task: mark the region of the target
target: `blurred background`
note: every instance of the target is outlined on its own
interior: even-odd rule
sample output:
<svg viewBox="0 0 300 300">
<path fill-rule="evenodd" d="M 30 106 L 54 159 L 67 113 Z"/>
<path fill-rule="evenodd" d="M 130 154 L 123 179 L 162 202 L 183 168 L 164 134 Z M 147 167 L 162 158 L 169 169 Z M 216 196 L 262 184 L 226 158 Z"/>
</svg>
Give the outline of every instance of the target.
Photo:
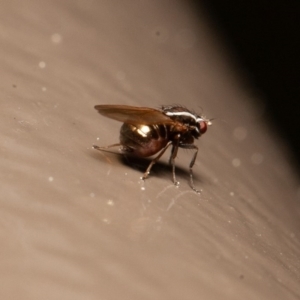
<svg viewBox="0 0 300 300">
<path fill-rule="evenodd" d="M 227 45 L 228 55 L 232 58 L 232 62 L 238 69 L 245 83 L 251 83 L 251 90 L 247 92 L 259 95 L 260 104 L 264 106 L 264 116 L 272 125 L 273 130 L 286 142 L 291 154 L 289 160 L 299 175 L 300 159 L 300 100 L 300 71 L 300 44 L 299 39 L 300 17 L 300 1 L 279 1 L 275 2 L 265 1 L 234 1 L 204 0 L 202 1 L 191 1 L 191 5 L 199 12 L 199 18 L 201 18 L 200 12 L 204 8 L 210 21 L 211 28 L 216 32 L 223 43 Z"/>
<path fill-rule="evenodd" d="M 290 1 L 280 4 L 254 1 L 248 4 L 229 1 L 132 0 L 128 1 L 95 0 L 11 0 L 0 2 L 0 130 L 1 134 L 0 145 L 0 299 L 129 300 L 241 300 L 295 300 L 300 298 L 300 184 L 295 172 L 299 149 L 298 139 L 299 123 L 298 50 L 297 37 L 299 9 Z M 203 191 L 199 196 L 190 189 L 188 167 L 193 153 L 180 149 L 176 162 L 176 172 L 180 187 L 173 186 L 167 152 L 154 167 L 147 181 L 139 180 L 150 160 L 123 161 L 119 156 L 91 149 L 93 144 L 104 146 L 117 142 L 121 124 L 99 115 L 93 107 L 98 104 L 121 104 L 137 106 L 157 107 L 178 103 L 215 120 L 198 142 L 199 152 L 194 168 L 195 186 Z"/>
</svg>

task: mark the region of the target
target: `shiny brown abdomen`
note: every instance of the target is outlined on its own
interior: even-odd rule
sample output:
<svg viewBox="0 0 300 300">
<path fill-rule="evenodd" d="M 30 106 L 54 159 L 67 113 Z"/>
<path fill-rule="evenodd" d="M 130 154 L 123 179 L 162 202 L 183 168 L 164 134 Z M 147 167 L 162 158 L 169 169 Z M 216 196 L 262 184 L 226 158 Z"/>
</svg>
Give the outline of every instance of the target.
<svg viewBox="0 0 300 300">
<path fill-rule="evenodd" d="M 169 130 L 165 125 L 135 125 L 124 123 L 120 130 L 120 142 L 122 146 L 122 152 L 130 154 L 140 157 L 146 157 L 151 156 L 155 154 L 164 148 L 167 144 L 169 140 L 168 134 Z"/>
</svg>

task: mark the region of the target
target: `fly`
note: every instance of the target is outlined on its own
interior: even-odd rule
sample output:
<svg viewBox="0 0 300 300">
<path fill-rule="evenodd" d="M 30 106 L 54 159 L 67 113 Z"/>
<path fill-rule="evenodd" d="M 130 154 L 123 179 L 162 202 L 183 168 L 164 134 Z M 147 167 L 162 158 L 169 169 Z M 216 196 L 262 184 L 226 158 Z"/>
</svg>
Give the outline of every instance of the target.
<svg viewBox="0 0 300 300">
<path fill-rule="evenodd" d="M 176 105 L 162 106 L 160 110 L 144 107 L 137 107 L 122 105 L 96 105 L 95 108 L 101 115 L 124 123 L 120 130 L 120 142 L 109 146 L 101 147 L 94 145 L 93 148 L 102 151 L 107 151 L 108 148 L 119 146 L 121 153 L 143 158 L 158 154 L 150 163 L 142 177 L 144 181 L 150 173 L 152 167 L 161 157 L 170 146 L 172 146 L 169 162 L 172 167 L 173 182 L 177 187 L 180 183 L 176 180 L 175 167 L 175 159 L 179 148 L 195 150 L 189 166 L 189 170 L 190 178 L 189 182 L 191 187 L 195 192 L 200 193 L 194 186 L 193 175 L 193 168 L 198 152 L 198 147 L 194 144 L 194 140 L 198 138 L 207 131 L 207 127 L 211 124 L 210 120 L 198 115 L 182 106 Z"/>
</svg>

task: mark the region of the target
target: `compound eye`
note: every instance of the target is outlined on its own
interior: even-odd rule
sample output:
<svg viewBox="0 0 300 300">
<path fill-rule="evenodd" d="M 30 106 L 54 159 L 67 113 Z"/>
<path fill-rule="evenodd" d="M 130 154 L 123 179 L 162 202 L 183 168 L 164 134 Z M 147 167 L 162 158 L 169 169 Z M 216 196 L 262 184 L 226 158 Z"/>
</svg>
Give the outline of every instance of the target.
<svg viewBox="0 0 300 300">
<path fill-rule="evenodd" d="M 200 128 L 200 133 L 203 134 L 207 131 L 207 123 L 205 121 L 201 121 L 199 124 Z"/>
</svg>

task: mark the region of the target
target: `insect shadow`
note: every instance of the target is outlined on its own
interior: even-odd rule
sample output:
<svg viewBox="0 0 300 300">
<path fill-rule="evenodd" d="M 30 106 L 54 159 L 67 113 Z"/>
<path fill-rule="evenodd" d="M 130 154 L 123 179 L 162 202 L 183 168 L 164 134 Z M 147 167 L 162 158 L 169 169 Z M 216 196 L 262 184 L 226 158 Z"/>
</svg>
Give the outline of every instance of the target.
<svg viewBox="0 0 300 300">
<path fill-rule="evenodd" d="M 129 167 L 134 170 L 137 170 L 140 174 L 138 178 L 142 177 L 145 171 L 149 165 L 152 160 L 151 158 L 141 158 L 112 151 L 105 151 L 105 153 L 99 155 L 99 152 L 92 152 L 91 154 L 95 159 L 100 160 L 110 160 L 110 157 L 114 157 L 122 164 L 127 167 Z M 151 172 L 149 176 L 149 180 L 152 177 L 161 177 L 168 178 L 169 174 L 172 173 L 172 166 L 167 162 L 160 160 L 152 167 Z M 183 183 L 187 177 L 189 173 L 186 168 L 176 165 L 176 175 L 182 180 L 179 180 Z M 195 173 L 194 176 L 195 180 L 202 182 L 202 181 Z M 188 184 L 188 179 L 187 182 Z"/>
<path fill-rule="evenodd" d="M 153 159 L 135 157 L 128 155 L 122 155 L 118 158 L 123 164 L 141 172 L 141 177 Z M 166 162 L 162 161 L 158 161 L 152 168 L 150 173 L 149 178 L 152 177 L 160 176 L 172 172 L 172 168 L 170 164 Z M 180 176 L 186 176 L 188 173 L 185 169 L 180 167 L 176 167 L 176 173 Z"/>
</svg>

